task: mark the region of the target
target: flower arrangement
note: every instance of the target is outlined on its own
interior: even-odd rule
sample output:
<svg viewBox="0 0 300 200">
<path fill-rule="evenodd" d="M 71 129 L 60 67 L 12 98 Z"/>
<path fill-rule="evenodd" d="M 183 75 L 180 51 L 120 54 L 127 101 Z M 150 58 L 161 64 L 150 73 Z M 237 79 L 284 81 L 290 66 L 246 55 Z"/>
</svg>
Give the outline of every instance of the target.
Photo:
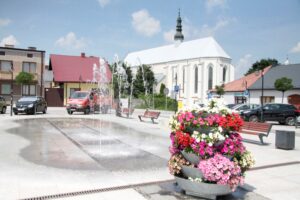
<svg viewBox="0 0 300 200">
<path fill-rule="evenodd" d="M 200 158 L 198 165 L 193 167 L 195 167 L 203 173 L 203 177 L 185 177 L 190 180 L 196 180 L 199 182 L 210 183 L 224 185 L 229 185 L 233 191 L 239 184 L 243 184 L 245 172 L 254 165 L 254 160 L 250 152 L 246 150 L 246 149 L 242 142 L 242 138 L 238 132 L 238 131 L 243 124 L 243 121 L 240 116 L 224 106 L 220 100 L 212 99 L 206 108 L 179 111 L 171 118 L 169 124 L 172 131 L 170 135 L 171 145 L 169 149 L 171 154 L 171 158 L 169 164 L 170 173 L 176 176 L 184 177 L 184 176 L 181 172 L 181 166 L 186 164 L 191 165 L 191 163 L 185 160 L 181 154 L 181 152 L 192 153 Z"/>
</svg>

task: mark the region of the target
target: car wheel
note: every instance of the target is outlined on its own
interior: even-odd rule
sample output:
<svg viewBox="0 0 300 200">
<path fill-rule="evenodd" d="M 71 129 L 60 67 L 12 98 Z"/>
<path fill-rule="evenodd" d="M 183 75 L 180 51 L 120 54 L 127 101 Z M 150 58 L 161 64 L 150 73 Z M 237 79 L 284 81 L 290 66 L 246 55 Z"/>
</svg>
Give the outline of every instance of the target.
<svg viewBox="0 0 300 200">
<path fill-rule="evenodd" d="M 14 112 L 14 115 L 18 115 L 18 112 Z"/>
<path fill-rule="evenodd" d="M 89 114 L 90 112 L 90 108 L 88 107 L 84 110 L 84 114 Z"/>
<path fill-rule="evenodd" d="M 45 107 L 43 111 L 43 114 L 46 114 L 47 110 L 47 107 Z"/>
<path fill-rule="evenodd" d="M 68 111 L 68 114 L 71 115 L 73 114 L 73 111 Z"/>
<path fill-rule="evenodd" d="M 295 118 L 290 116 L 291 117 L 287 117 L 285 120 L 285 124 L 287 125 L 294 126 L 295 124 Z"/>
<path fill-rule="evenodd" d="M 253 115 L 249 117 L 249 122 L 258 122 L 258 117 L 255 115 Z"/>
</svg>

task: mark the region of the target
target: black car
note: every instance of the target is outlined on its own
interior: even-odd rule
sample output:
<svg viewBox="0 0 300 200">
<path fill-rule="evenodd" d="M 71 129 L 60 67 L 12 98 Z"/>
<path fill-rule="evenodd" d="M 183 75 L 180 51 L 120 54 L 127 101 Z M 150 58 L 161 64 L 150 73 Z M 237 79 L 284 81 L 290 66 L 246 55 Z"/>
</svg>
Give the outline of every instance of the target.
<svg viewBox="0 0 300 200">
<path fill-rule="evenodd" d="M 16 116 L 19 113 L 34 114 L 38 112 L 41 112 L 45 114 L 47 110 L 47 104 L 44 98 L 39 96 L 26 96 L 22 97 L 17 101 L 15 106 L 13 107 L 13 111 Z"/>
<path fill-rule="evenodd" d="M 263 120 L 266 121 L 278 121 L 280 124 L 295 125 L 295 118 L 300 115 L 300 110 L 297 110 L 295 106 L 288 104 L 271 103 L 263 106 L 263 108 L 259 107 L 254 109 L 244 111 L 240 114 L 242 118 L 246 121 L 251 121 L 255 122 L 257 121 L 261 121 L 261 114 L 263 110 Z"/>
</svg>

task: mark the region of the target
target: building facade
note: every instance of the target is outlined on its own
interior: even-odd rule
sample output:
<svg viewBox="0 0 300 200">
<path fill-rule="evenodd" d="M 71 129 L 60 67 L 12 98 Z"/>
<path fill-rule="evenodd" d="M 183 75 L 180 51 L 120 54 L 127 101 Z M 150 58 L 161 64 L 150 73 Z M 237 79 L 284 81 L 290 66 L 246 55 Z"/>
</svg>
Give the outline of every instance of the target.
<svg viewBox="0 0 300 200">
<path fill-rule="evenodd" d="M 28 47 L 28 49 L 15 48 L 11 45 L 5 45 L 5 47 L 0 47 L 0 95 L 4 96 L 8 100 L 11 96 L 11 92 L 13 93 L 13 97 L 15 100 L 20 98 L 22 96 L 33 96 L 37 95 L 39 96 L 43 96 L 43 75 L 44 67 L 45 51 L 41 50 L 38 50 L 34 47 Z M 26 72 L 34 74 L 34 79 L 32 83 L 20 85 L 16 84 L 15 79 L 20 72 Z"/>
<path fill-rule="evenodd" d="M 196 103 L 206 103 L 208 99 L 208 92 L 217 85 L 221 85 L 234 80 L 234 68 L 231 63 L 231 59 L 218 43 L 211 37 L 210 37 L 184 42 L 175 42 L 175 44 L 129 53 L 123 61 L 132 68 L 133 73 L 135 73 L 138 67 L 142 64 L 150 65 L 155 75 L 157 82 L 155 89 L 158 91 L 162 83 L 166 85 L 170 92 L 168 95 L 182 102 L 184 106 L 191 106 Z"/>
</svg>

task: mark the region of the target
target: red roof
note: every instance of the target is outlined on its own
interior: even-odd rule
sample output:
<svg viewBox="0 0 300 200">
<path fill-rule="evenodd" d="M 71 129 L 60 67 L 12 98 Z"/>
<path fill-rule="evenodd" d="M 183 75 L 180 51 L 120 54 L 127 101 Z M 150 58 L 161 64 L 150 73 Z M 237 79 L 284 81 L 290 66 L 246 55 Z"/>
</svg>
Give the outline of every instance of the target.
<svg viewBox="0 0 300 200">
<path fill-rule="evenodd" d="M 51 54 L 50 57 L 50 64 L 49 69 L 54 71 L 53 72 L 54 82 L 87 82 L 92 81 L 94 77 L 93 74 L 93 70 L 94 64 L 96 64 L 99 70 L 99 57 L 87 57 L 83 54 L 80 56 L 58 55 Z M 103 82 L 107 82 L 106 83 L 111 81 L 111 77 L 112 75 L 108 65 L 106 61 L 105 67 L 106 71 L 106 77 L 101 77 L 102 74 L 96 73 L 95 79 L 97 79 L 93 81 Z"/>
<path fill-rule="evenodd" d="M 247 88 L 248 88 L 258 80 L 261 76 L 262 75 L 257 76 L 254 71 L 254 73 L 252 73 L 239 79 L 235 80 L 224 85 L 224 90 L 227 92 L 231 91 L 235 92 L 242 91 L 246 90 L 246 82 L 247 84 Z M 264 68 L 264 74 L 267 73 L 272 66 L 271 66 Z"/>
</svg>

